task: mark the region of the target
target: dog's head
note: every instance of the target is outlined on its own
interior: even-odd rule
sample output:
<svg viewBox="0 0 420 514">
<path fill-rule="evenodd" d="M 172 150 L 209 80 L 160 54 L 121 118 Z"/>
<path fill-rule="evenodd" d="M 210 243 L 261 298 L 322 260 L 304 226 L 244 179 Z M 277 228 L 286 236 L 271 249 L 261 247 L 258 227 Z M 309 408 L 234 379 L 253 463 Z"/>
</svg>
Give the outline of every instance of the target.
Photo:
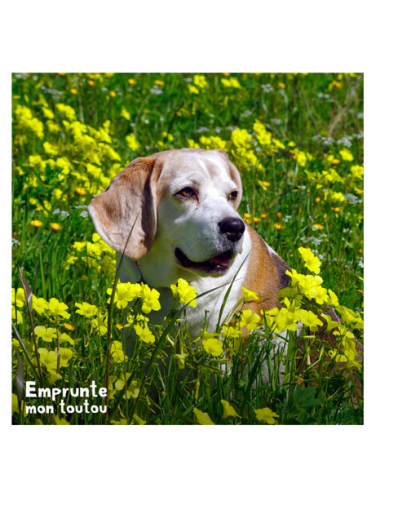
<svg viewBox="0 0 420 514">
<path fill-rule="evenodd" d="M 177 266 L 200 275 L 223 274 L 242 247 L 245 225 L 237 212 L 242 194 L 242 187 L 239 173 L 223 150 L 182 149 L 158 153 L 148 157 L 136 159 L 115 177 L 107 189 L 90 202 L 89 211 L 97 231 L 108 245 L 134 260 L 140 259 L 155 245 L 159 245 L 163 251 L 171 251 Z"/>
</svg>

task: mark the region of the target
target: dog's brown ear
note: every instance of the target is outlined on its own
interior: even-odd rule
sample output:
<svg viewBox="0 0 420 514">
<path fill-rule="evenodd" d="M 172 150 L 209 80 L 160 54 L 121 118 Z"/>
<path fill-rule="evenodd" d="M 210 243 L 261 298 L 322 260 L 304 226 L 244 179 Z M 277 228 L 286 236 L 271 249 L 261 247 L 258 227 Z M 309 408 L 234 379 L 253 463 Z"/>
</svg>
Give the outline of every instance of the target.
<svg viewBox="0 0 420 514">
<path fill-rule="evenodd" d="M 155 157 L 139 158 L 131 163 L 113 179 L 109 187 L 90 202 L 88 209 L 97 231 L 107 244 L 117 251 L 124 254 L 135 261 L 145 255 L 152 245 L 155 237 L 157 221 L 156 204 L 156 184 L 158 177 L 158 166 L 155 166 Z"/>
</svg>

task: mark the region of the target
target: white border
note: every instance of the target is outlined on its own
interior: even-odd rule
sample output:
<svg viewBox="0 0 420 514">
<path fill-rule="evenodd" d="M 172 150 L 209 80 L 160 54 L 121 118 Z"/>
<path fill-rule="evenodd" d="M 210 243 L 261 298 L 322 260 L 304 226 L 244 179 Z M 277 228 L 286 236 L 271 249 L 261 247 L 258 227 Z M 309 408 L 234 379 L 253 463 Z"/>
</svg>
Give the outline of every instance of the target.
<svg viewBox="0 0 420 514">
<path fill-rule="evenodd" d="M 159 1 L 153 7 L 137 1 L 74 1 L 69 3 L 25 0 L 7 6 L 7 22 L 1 32 L 4 63 L 1 76 L 2 138 L 2 182 L 1 193 L 4 285 L 10 280 L 10 185 L 10 73 L 22 71 L 336 71 L 366 72 L 366 316 L 366 427 L 76 427 L 10 427 L 9 289 L 3 293 L 1 307 L 3 335 L 1 406 L 4 454 L 1 462 L 6 465 L 6 497 L 15 512 L 106 512 L 145 508 L 154 513 L 174 511 L 266 512 L 270 509 L 318 512 L 413 512 L 418 464 L 417 434 L 419 422 L 417 395 L 419 348 L 417 329 L 418 250 L 411 245 L 418 238 L 418 103 L 419 68 L 411 57 L 418 46 L 416 2 L 331 1 L 235 2 Z"/>
</svg>

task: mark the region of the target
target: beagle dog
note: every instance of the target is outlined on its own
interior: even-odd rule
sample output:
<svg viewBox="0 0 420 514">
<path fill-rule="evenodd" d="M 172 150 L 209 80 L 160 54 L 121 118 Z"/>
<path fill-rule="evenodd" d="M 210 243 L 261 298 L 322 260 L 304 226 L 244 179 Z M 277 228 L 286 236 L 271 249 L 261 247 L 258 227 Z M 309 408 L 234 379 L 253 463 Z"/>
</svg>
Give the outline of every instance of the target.
<svg viewBox="0 0 420 514">
<path fill-rule="evenodd" d="M 225 316 L 232 310 L 243 295 L 242 287 L 255 292 L 262 301 L 252 302 L 246 306 L 255 312 L 276 306 L 278 290 L 287 286 L 289 279 L 285 272 L 290 269 L 285 263 L 238 214 L 237 209 L 242 197 L 242 187 L 239 172 L 223 150 L 205 150 L 192 148 L 161 152 L 134 160 L 114 178 L 108 188 L 90 201 L 89 211 L 97 231 L 106 243 L 122 256 L 120 280 L 135 283 L 141 280 L 159 291 L 162 310 L 148 314 L 151 323 L 160 324 L 172 305 L 172 293 L 170 286 L 183 277 L 196 289 L 198 295 L 207 291 L 212 292 L 197 299 L 197 308 L 187 308 L 187 326 L 192 337 L 196 337 L 205 324 L 208 331 L 215 331 L 226 292 L 232 286 L 224 311 Z"/>
</svg>

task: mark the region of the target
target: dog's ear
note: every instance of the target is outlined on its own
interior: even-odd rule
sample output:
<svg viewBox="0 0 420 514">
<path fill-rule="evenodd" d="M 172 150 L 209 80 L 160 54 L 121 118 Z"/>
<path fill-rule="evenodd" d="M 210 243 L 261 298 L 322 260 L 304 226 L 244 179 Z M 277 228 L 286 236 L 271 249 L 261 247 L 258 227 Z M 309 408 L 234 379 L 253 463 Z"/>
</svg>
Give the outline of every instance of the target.
<svg viewBox="0 0 420 514">
<path fill-rule="evenodd" d="M 93 220 L 96 230 L 106 243 L 118 252 L 124 254 L 135 261 L 147 253 L 153 243 L 156 231 L 157 220 L 156 205 L 156 183 L 160 174 L 155 156 L 146 158 L 139 158 L 131 163 L 113 179 L 111 183 L 105 191 L 93 198 L 88 207 L 89 212 Z"/>
</svg>

